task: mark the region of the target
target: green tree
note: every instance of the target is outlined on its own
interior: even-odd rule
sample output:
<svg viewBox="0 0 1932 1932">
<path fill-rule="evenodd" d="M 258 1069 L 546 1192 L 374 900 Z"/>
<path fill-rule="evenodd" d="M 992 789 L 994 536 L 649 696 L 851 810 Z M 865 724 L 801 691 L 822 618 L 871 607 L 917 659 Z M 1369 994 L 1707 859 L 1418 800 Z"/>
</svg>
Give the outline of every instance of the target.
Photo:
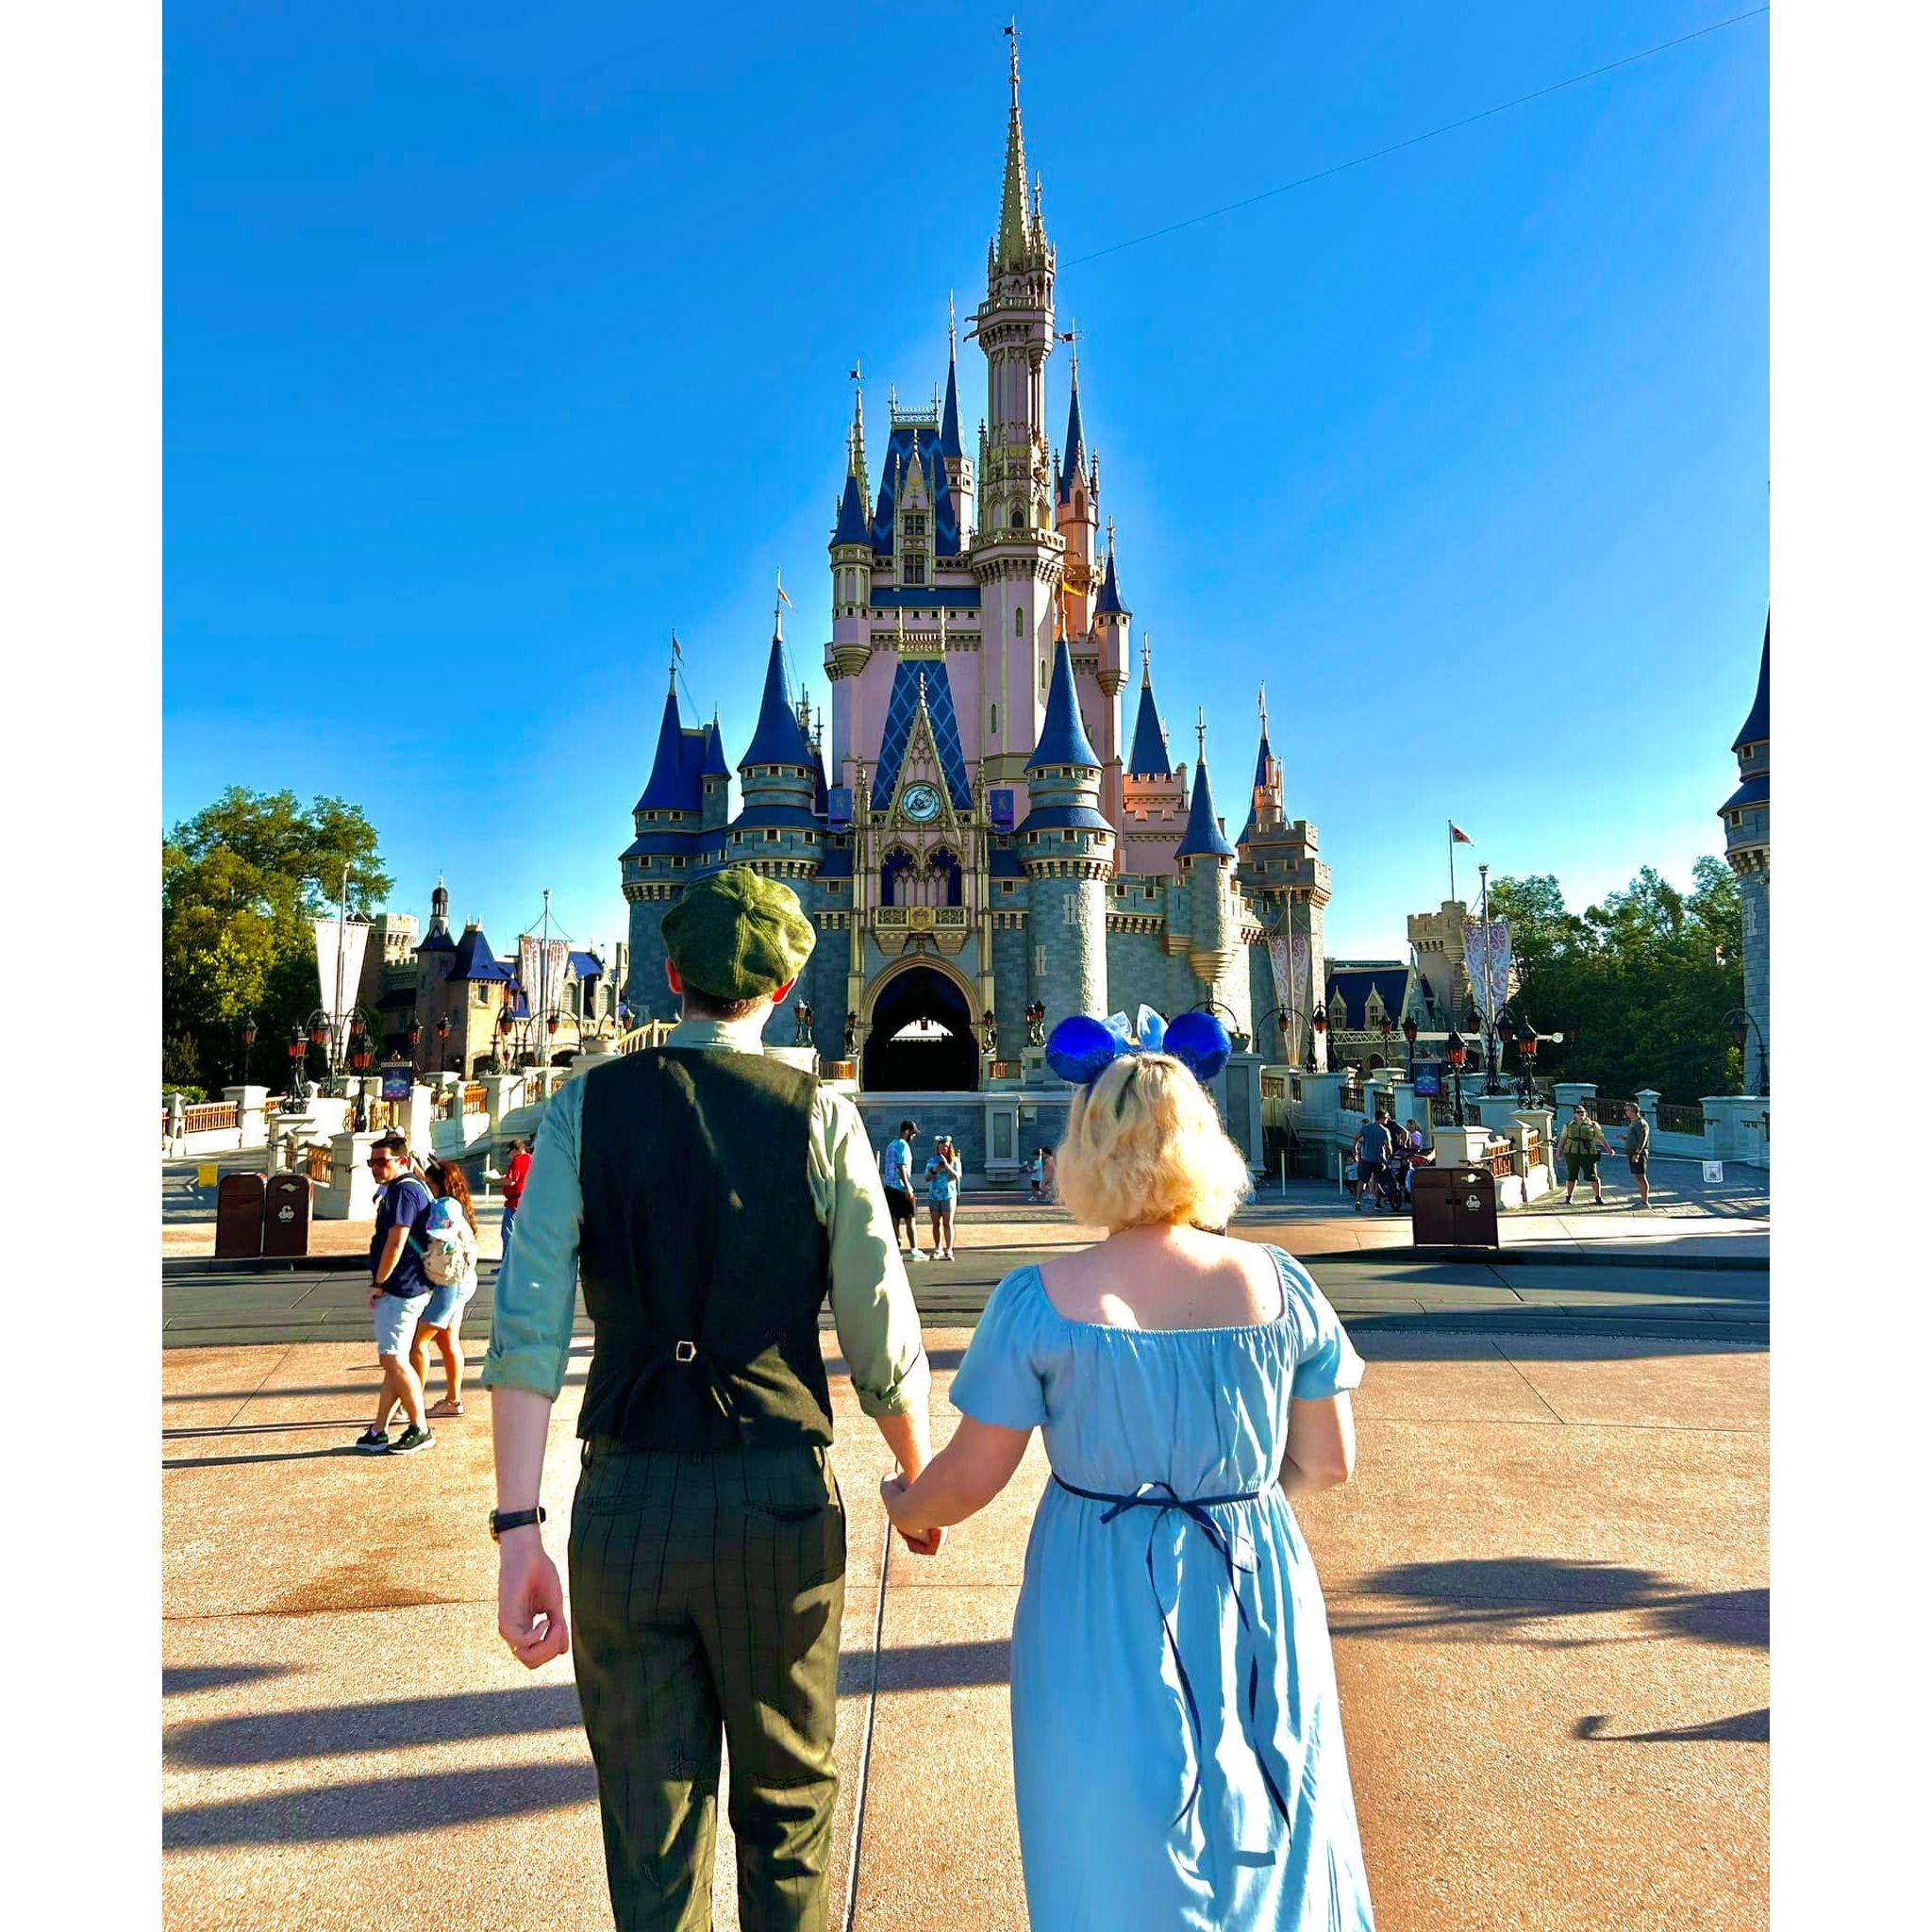
<svg viewBox="0 0 1932 1932">
<path fill-rule="evenodd" d="M 1557 880 L 1544 874 L 1491 884 L 1491 911 L 1508 917 L 1523 983 L 1517 1005 L 1542 1030 L 1563 1030 L 1567 1041 L 1539 1054 L 1540 1066 L 1557 1077 L 1594 1080 L 1607 1097 L 1626 1098 L 1652 1085 L 1672 1101 L 1692 1101 L 1707 1093 L 1740 1091 L 1740 1068 L 1723 1024 L 1726 1011 L 1742 1001 L 1741 910 L 1735 879 L 1721 858 L 1699 858 L 1688 895 L 1646 866 L 1625 890 L 1577 914 L 1568 911 Z"/>
<path fill-rule="evenodd" d="M 162 853 L 163 1079 L 214 1089 L 236 1077 L 242 1019 L 253 1012 L 259 1030 L 253 1071 L 271 1076 L 284 1041 L 319 1001 L 310 920 L 336 905 L 346 867 L 350 910 L 366 915 L 392 885 L 380 858 L 377 835 L 359 808 L 334 797 L 318 797 L 305 810 L 291 792 L 263 793 L 234 788 L 165 835 Z"/>
</svg>

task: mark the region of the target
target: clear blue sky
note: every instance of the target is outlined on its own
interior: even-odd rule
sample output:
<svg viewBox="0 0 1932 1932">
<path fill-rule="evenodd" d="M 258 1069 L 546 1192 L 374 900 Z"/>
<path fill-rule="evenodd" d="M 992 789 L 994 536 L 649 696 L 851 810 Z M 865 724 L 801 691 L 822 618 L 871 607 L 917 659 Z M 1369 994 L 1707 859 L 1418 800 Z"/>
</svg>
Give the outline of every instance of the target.
<svg viewBox="0 0 1932 1932">
<path fill-rule="evenodd" d="M 943 375 L 947 289 L 976 302 L 997 202 L 1006 104 L 1004 16 L 989 8 L 343 5 L 178 7 L 167 13 L 164 817 L 184 817 L 229 784 L 346 795 L 371 813 L 397 883 L 391 903 L 425 917 L 437 873 L 503 950 L 553 887 L 558 919 L 581 941 L 623 932 L 617 860 L 651 757 L 675 622 L 699 703 L 718 706 L 734 760 L 748 738 L 768 637 L 773 567 L 785 568 L 796 666 L 825 703 L 826 561 L 856 355 L 880 424 L 889 379 L 918 399 Z M 1554 872 L 1580 906 L 1653 862 L 1677 880 L 1721 841 L 1715 811 L 1735 778 L 1727 746 L 1751 700 L 1768 584 L 1767 19 L 1758 18 L 1311 186 L 1081 266 L 1080 257 L 1516 97 L 1740 11 L 1738 4 L 1075 7 L 1032 3 L 1023 14 L 1025 129 L 1060 260 L 1058 312 L 1081 324 L 1083 405 L 1138 631 L 1151 631 L 1161 707 L 1189 755 L 1199 704 L 1224 812 L 1240 817 L 1263 678 L 1292 814 L 1315 821 L 1335 876 L 1331 953 L 1399 953 L 1405 914 L 1443 897 L 1451 815 L 1498 873 Z M 982 413 L 984 363 L 966 346 L 960 367 L 968 421 Z M 1049 367 L 1050 428 L 1064 426 L 1064 353 Z"/>
</svg>

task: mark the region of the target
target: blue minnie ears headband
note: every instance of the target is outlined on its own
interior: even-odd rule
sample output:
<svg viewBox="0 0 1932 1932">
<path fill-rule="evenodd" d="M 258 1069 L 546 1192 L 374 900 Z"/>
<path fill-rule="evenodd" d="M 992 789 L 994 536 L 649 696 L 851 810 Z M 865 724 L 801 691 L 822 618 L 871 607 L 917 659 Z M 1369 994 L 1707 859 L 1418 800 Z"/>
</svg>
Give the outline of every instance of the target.
<svg viewBox="0 0 1932 1932">
<path fill-rule="evenodd" d="M 1201 1085 L 1212 1080 L 1229 1059 L 1233 1046 L 1227 1030 L 1212 1013 L 1195 1010 L 1181 1013 L 1171 1024 L 1146 1005 L 1141 1005 L 1132 1024 L 1124 1013 L 1115 1013 L 1103 1022 L 1080 1013 L 1058 1022 L 1046 1041 L 1045 1062 L 1060 1077 L 1079 1086 L 1091 1085 L 1117 1058 L 1161 1051 L 1180 1060 Z"/>
</svg>

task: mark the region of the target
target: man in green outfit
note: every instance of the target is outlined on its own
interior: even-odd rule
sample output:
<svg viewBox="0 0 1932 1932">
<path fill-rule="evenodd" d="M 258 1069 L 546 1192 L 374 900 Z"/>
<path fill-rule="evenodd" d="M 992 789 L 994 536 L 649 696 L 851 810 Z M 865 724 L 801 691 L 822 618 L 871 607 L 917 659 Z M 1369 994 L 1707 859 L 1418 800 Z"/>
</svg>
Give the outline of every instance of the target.
<svg viewBox="0 0 1932 1932">
<path fill-rule="evenodd" d="M 1588 1178 L 1595 1205 L 1604 1205 L 1599 1171 L 1600 1158 L 1608 1151 L 1608 1142 L 1587 1107 L 1578 1104 L 1573 1110 L 1573 1117 L 1563 1129 L 1559 1143 L 1566 1173 L 1565 1205 L 1572 1205 L 1578 1177 Z"/>
<path fill-rule="evenodd" d="M 762 1025 L 789 997 L 816 936 L 790 888 L 734 866 L 691 885 L 662 919 L 668 978 L 684 1014 L 664 1043 L 566 1084 L 543 1112 L 512 1248 L 498 1276 L 485 1384 L 492 1389 L 501 1636 L 529 1669 L 569 1649 L 559 1576 L 543 1545 L 539 1493 L 551 1407 L 563 1382 L 578 1275 L 595 1336 L 578 1430 L 584 1448 L 568 1543 L 578 1690 L 598 1780 L 609 1890 L 617 1932 L 708 1932 L 721 1734 L 729 1743 L 741 1924 L 750 1932 L 823 1932 L 835 1777 L 833 1739 L 845 1557 L 845 1513 L 826 1456 L 833 1428 L 817 1315 L 827 1293 L 856 1391 L 909 1480 L 928 1460 L 928 1363 L 865 1130 L 854 1106 L 760 1048 Z"/>
</svg>

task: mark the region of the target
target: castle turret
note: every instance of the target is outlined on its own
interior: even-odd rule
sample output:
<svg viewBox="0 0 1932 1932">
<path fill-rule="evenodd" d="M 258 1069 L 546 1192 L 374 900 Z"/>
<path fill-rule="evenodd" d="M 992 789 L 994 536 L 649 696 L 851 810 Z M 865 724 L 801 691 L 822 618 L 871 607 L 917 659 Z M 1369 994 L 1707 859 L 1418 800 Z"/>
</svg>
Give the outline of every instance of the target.
<svg viewBox="0 0 1932 1932">
<path fill-rule="evenodd" d="M 1131 649 L 1131 612 L 1124 604 L 1119 588 L 1113 526 L 1109 521 L 1105 569 L 1094 602 L 1091 625 L 1100 742 L 1098 748 L 1103 763 L 1102 808 L 1112 822 L 1119 823 L 1124 805 L 1120 748 L 1120 695 L 1125 685 Z"/>
<path fill-rule="evenodd" d="M 625 992 L 633 1012 L 640 1017 L 673 1018 L 677 1008 L 661 973 L 664 954 L 658 928 L 664 912 L 697 864 L 706 799 L 702 775 L 708 730 L 682 726 L 676 692 L 676 667 L 675 657 L 651 772 L 633 810 L 634 838 L 620 858 L 623 891 L 630 908 L 629 941 L 630 978 Z"/>
<path fill-rule="evenodd" d="M 707 730 L 701 772 L 701 824 L 704 831 L 712 832 L 724 829 L 730 817 L 729 793 L 731 771 L 724 751 L 716 712 Z"/>
<path fill-rule="evenodd" d="M 988 252 L 988 291 L 975 315 L 974 336 L 988 361 L 988 400 L 978 476 L 979 518 L 970 560 L 981 595 L 986 695 L 1001 722 L 987 737 L 985 775 L 990 784 L 1011 784 L 1024 777 L 1028 752 L 1041 734 L 1061 571 L 1062 539 L 1054 526 L 1049 451 L 1044 431 L 1044 367 L 1052 349 L 1055 254 L 1046 237 L 1038 196 L 1028 205 L 1016 34 L 1009 64 L 1010 104 L 999 224 Z"/>
<path fill-rule="evenodd" d="M 1744 1050 L 1744 1091 L 1760 1095 L 1768 1092 L 1769 983 L 1770 788 L 1769 783 L 1769 618 L 1767 614 L 1757 689 L 1751 709 L 1733 744 L 1741 782 L 1719 811 L 1725 828 L 1726 860 L 1739 878 L 1742 916 L 1745 990 L 1744 1009 L 1750 1020 Z"/>
<path fill-rule="evenodd" d="M 941 422 L 939 454 L 954 503 L 958 547 L 963 553 L 973 527 L 974 490 L 974 466 L 964 454 L 960 430 L 958 392 L 957 333 L 949 297 L 949 358 Z"/>
<path fill-rule="evenodd" d="M 1287 820 L 1282 766 L 1271 750 L 1264 686 L 1258 695 L 1260 735 L 1247 820 L 1239 841 L 1238 881 L 1265 942 L 1251 949 L 1249 977 L 1257 1044 L 1263 1055 L 1294 1065 L 1326 1065 L 1326 1038 L 1310 1024 L 1325 981 L 1324 909 L 1330 896 L 1330 869 L 1320 859 L 1318 829 L 1307 822 Z M 1283 1011 L 1294 1014 L 1293 1040 L 1277 1015 Z"/>
<path fill-rule="evenodd" d="M 1078 639 L 1088 635 L 1091 625 L 1095 591 L 1098 531 L 1097 466 L 1091 475 L 1081 413 L 1077 354 L 1073 358 L 1068 424 L 1055 488 L 1055 522 L 1063 543 L 1063 602 L 1067 633 Z"/>
<path fill-rule="evenodd" d="M 1236 854 L 1216 813 L 1205 752 L 1205 718 L 1198 727 L 1201 739 L 1186 830 L 1174 855 L 1185 881 L 1190 918 L 1189 961 L 1207 996 L 1234 1006 L 1229 996 L 1240 943 L 1233 899 L 1233 870 Z M 1240 1006 L 1246 1006 L 1244 987 Z"/>
<path fill-rule="evenodd" d="M 818 757 L 789 697 L 785 674 L 781 607 L 774 611 L 774 626 L 758 718 L 752 740 L 739 764 L 742 808 L 728 827 L 724 849 L 725 862 L 747 864 L 761 872 L 786 878 L 809 878 L 823 851 L 823 819 L 814 808 L 821 778 Z"/>
<path fill-rule="evenodd" d="M 1050 1022 L 1078 1010 L 1100 1018 L 1108 1012 L 1107 949 L 1107 883 L 1114 865 L 1114 834 L 1099 808 L 1101 765 L 1081 720 L 1070 654 L 1063 639 L 1057 647 L 1041 732 L 1025 768 L 1030 808 L 1014 835 L 1028 885 L 1029 925 L 1033 954 L 1030 996 L 1047 1002 Z"/>
</svg>

